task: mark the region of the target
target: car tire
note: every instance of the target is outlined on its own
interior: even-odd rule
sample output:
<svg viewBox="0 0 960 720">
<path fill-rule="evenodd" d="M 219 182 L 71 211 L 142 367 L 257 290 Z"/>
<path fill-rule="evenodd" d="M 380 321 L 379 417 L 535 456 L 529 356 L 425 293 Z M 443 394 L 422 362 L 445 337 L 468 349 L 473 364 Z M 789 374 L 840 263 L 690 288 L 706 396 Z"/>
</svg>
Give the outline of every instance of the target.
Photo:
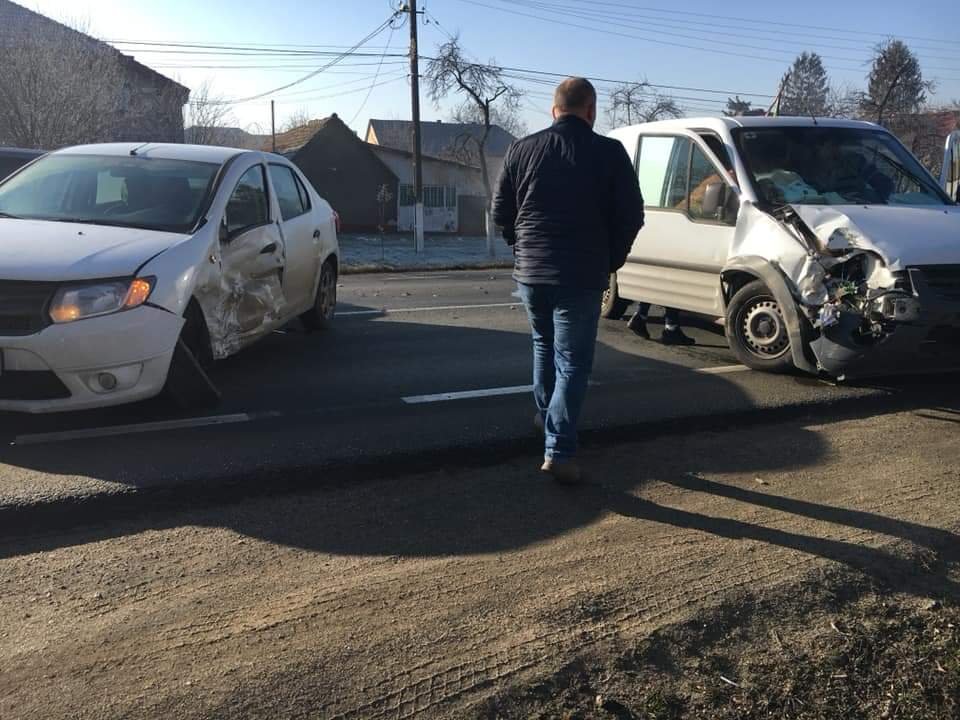
<svg viewBox="0 0 960 720">
<path fill-rule="evenodd" d="M 329 326 L 334 317 L 337 301 L 337 274 L 336 265 L 332 260 L 328 260 L 322 265 L 313 307 L 299 317 L 306 328 L 311 331 L 324 329 Z"/>
<path fill-rule="evenodd" d="M 219 404 L 222 396 L 206 372 L 213 366 L 213 357 L 208 333 L 202 312 L 196 303 L 192 301 L 185 314 L 185 322 L 178 340 L 161 398 L 180 410 L 187 411 L 212 408 Z"/>
<path fill-rule="evenodd" d="M 608 319 L 618 320 L 623 318 L 631 303 L 630 301 L 620 297 L 618 291 L 617 274 L 611 272 L 607 290 L 603 292 L 601 307 L 601 317 Z"/>
<path fill-rule="evenodd" d="M 728 305 L 726 316 L 726 334 L 731 348 L 741 363 L 754 370 L 782 373 L 792 370 L 794 366 L 788 328 L 777 300 L 763 282 L 756 280 L 747 284 L 735 293 Z"/>
</svg>

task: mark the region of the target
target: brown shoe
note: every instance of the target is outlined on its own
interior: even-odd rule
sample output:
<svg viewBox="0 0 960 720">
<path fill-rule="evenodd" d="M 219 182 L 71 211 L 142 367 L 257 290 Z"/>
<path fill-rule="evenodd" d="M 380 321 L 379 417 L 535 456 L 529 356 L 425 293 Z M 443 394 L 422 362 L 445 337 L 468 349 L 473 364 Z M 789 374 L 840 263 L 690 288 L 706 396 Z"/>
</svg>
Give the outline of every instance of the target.
<svg viewBox="0 0 960 720">
<path fill-rule="evenodd" d="M 579 484 L 583 479 L 583 473 L 578 463 L 573 460 L 561 460 L 545 459 L 540 471 L 551 475 L 557 484 L 570 485 Z"/>
</svg>

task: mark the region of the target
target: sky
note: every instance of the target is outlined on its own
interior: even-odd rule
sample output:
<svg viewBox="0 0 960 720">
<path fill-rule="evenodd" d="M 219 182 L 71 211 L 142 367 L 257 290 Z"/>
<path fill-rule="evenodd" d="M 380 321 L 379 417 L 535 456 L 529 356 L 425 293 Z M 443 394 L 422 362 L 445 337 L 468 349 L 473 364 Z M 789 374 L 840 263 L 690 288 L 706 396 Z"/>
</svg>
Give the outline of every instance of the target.
<svg viewBox="0 0 960 720">
<path fill-rule="evenodd" d="M 522 118 L 531 132 L 550 123 L 550 93 L 558 78 L 529 71 L 596 77 L 602 98 L 619 81 L 646 80 L 672 95 L 691 115 L 716 114 L 733 94 L 767 107 L 793 57 L 803 51 L 820 52 L 834 85 L 843 88 L 863 88 L 873 47 L 891 36 L 902 39 L 919 55 L 925 78 L 937 80 L 933 102 L 944 103 L 960 98 L 960 41 L 954 24 L 955 2 L 929 0 L 921 6 L 886 0 L 810 0 L 791 4 L 752 0 L 686 0 L 682 5 L 664 0 L 420 0 L 420 54 L 430 56 L 447 37 L 457 34 L 470 59 L 510 68 L 510 80 L 523 90 Z M 230 124 L 252 131 L 270 132 L 270 98 L 275 100 L 278 129 L 292 116 L 326 117 L 335 112 L 362 136 L 369 118 L 406 119 L 410 117 L 409 69 L 404 57 L 410 33 L 403 15 L 357 50 L 365 55 L 354 55 L 292 87 L 277 89 L 317 70 L 385 24 L 398 4 L 381 0 L 19 0 L 24 5 L 59 20 L 82 24 L 94 35 L 193 90 L 207 83 L 216 97 L 237 101 L 268 92 L 267 96 L 230 105 Z M 436 107 L 420 89 L 423 120 L 449 120 L 455 97 Z M 199 48 L 142 43 L 170 43 L 216 46 Z"/>
</svg>

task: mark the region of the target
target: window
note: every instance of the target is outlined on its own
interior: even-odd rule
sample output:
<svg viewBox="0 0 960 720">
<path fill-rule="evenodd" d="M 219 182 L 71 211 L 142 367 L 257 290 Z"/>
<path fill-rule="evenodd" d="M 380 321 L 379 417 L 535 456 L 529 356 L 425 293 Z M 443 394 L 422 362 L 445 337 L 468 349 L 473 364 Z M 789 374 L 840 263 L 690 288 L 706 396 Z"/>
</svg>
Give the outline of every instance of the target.
<svg viewBox="0 0 960 720">
<path fill-rule="evenodd" d="M 242 176 L 228 202 L 226 214 L 227 231 L 230 236 L 236 235 L 246 230 L 265 224 L 269 221 L 269 216 L 264 168 L 259 164 L 250 169 Z"/>
<path fill-rule="evenodd" d="M 283 220 L 291 220 L 305 213 L 306 209 L 303 204 L 303 199 L 293 172 L 289 167 L 270 163 L 269 168 L 271 179 Z"/>
<path fill-rule="evenodd" d="M 423 202 L 425 207 L 432 208 L 446 208 L 453 209 L 457 207 L 457 188 L 453 186 L 424 185 L 423 190 Z M 415 202 L 413 185 L 400 185 L 400 205 L 404 207 L 413 206 Z"/>
<path fill-rule="evenodd" d="M 305 212 L 310 210 L 312 206 L 309 193 L 298 174 L 297 173 L 293 173 L 301 200 L 301 203 Z"/>
<path fill-rule="evenodd" d="M 687 202 L 690 215 L 693 219 L 718 220 L 716 213 L 708 216 L 703 211 L 703 203 L 707 188 L 712 185 L 726 185 L 720 173 L 714 165 L 698 147 L 694 145 L 690 162 L 690 179 L 689 184 L 690 190 Z"/>
<path fill-rule="evenodd" d="M 689 142 L 686 138 L 649 136 L 641 138 L 637 167 L 638 178 L 645 205 L 652 208 L 662 208 L 681 209 L 685 208 L 686 180 L 688 172 Z"/>
</svg>

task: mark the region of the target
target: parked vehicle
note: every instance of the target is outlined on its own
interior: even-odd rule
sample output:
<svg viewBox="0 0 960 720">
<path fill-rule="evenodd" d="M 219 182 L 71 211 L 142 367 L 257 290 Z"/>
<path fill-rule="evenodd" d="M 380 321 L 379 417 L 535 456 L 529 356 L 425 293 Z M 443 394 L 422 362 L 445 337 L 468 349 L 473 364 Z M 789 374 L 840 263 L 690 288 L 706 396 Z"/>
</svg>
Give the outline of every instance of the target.
<svg viewBox="0 0 960 720">
<path fill-rule="evenodd" d="M 23 166 L 35 159 L 43 155 L 44 151 L 4 147 L 0 147 L 0 179 L 5 178 Z"/>
<path fill-rule="evenodd" d="M 645 228 L 638 234 L 626 266 L 613 276 L 603 307 L 605 317 L 621 317 L 631 301 L 644 301 L 724 319 L 730 346 L 744 365 L 760 370 L 781 371 L 794 367 L 839 378 L 900 371 L 920 366 L 956 366 L 960 360 L 960 210 L 928 171 L 885 129 L 868 123 L 807 118 L 736 117 L 665 121 L 613 130 L 634 160 L 647 209 Z"/>
<path fill-rule="evenodd" d="M 185 405 L 209 400 L 214 393 L 204 370 L 211 361 L 229 356 L 298 316 L 311 328 L 329 323 L 335 308 L 338 250 L 336 214 L 291 162 L 278 155 L 216 147 L 146 144 L 113 144 L 76 147 L 53 152 L 0 183 L 0 409 L 35 413 L 116 405 L 152 397 L 164 391 Z"/>
</svg>

